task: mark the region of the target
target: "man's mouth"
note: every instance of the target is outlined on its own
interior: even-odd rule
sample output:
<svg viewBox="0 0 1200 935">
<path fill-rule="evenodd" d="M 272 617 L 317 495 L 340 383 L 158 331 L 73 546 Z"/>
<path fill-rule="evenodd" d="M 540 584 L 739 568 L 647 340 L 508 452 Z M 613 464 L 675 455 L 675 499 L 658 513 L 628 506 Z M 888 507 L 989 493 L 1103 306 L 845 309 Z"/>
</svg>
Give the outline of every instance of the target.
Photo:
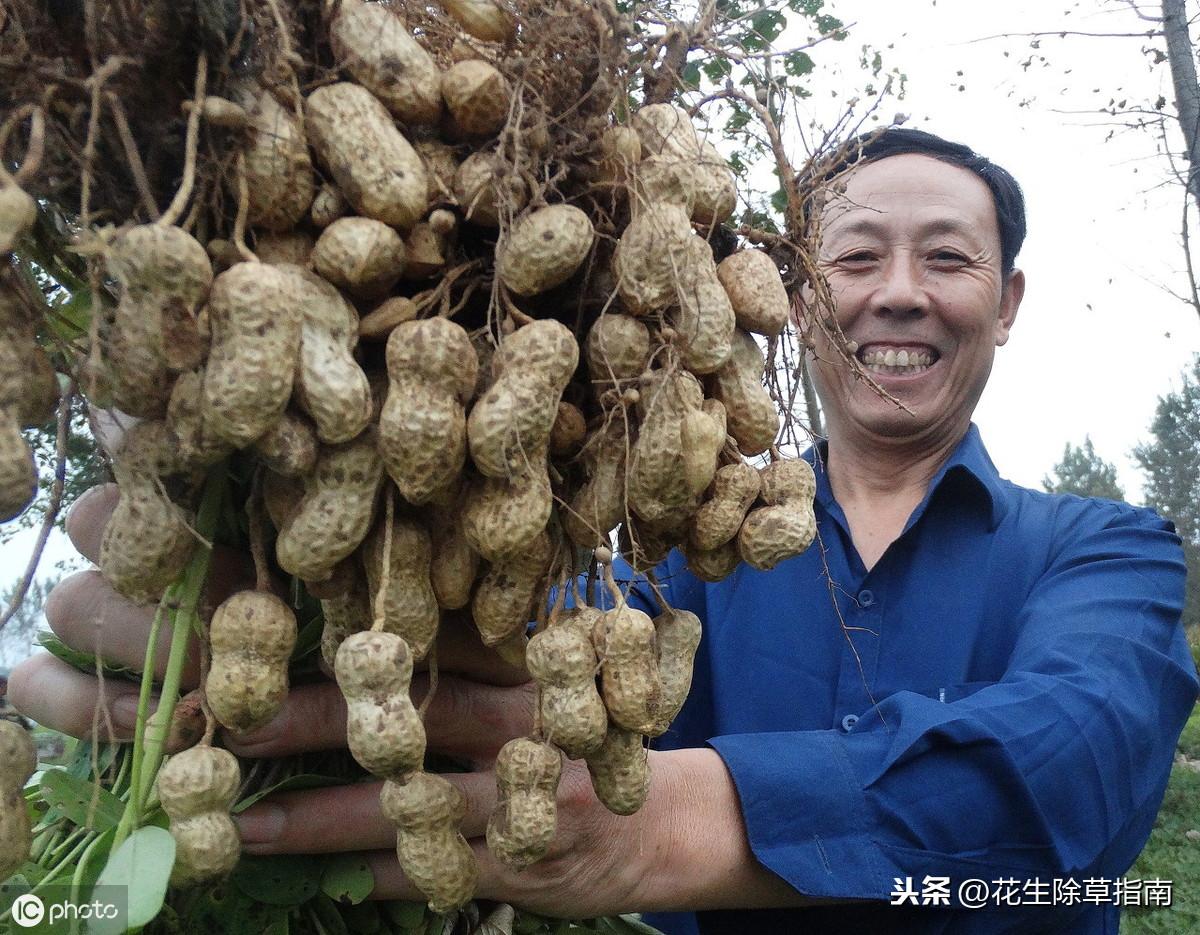
<svg viewBox="0 0 1200 935">
<path fill-rule="evenodd" d="M 923 372 L 936 363 L 940 356 L 936 350 L 926 345 L 885 345 L 868 343 L 858 348 L 856 356 L 868 372 L 886 375 L 915 375 Z"/>
</svg>

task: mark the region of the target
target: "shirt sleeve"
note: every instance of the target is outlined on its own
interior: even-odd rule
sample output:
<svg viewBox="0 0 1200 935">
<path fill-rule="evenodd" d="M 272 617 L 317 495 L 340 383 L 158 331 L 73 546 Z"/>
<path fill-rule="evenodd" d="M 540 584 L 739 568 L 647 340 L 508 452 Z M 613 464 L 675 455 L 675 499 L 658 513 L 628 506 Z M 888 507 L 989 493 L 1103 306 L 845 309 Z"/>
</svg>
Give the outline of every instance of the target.
<svg viewBox="0 0 1200 935">
<path fill-rule="evenodd" d="M 1126 509 L 1101 527 L 1075 534 L 1053 559 L 1020 611 L 1018 642 L 1000 681 L 959 687 L 944 701 L 905 691 L 892 694 L 848 730 L 741 734 L 713 737 L 708 742 L 722 756 L 736 784 L 752 849 L 760 861 L 802 893 L 819 897 L 888 899 L 896 877 L 948 876 L 954 879 L 1119 877 L 1132 863 L 1147 839 L 1169 778 L 1175 743 L 1197 695 L 1195 671 L 1180 623 L 1186 569 L 1173 527 L 1147 511 Z"/>
</svg>

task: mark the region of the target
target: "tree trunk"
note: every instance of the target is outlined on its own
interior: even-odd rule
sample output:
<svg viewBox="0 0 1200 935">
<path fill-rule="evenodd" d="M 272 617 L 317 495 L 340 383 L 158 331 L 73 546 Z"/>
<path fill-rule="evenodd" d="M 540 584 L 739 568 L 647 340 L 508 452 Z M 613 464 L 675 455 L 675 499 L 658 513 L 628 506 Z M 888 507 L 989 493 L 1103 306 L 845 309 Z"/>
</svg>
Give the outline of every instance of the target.
<svg viewBox="0 0 1200 935">
<path fill-rule="evenodd" d="M 824 437 L 824 429 L 821 411 L 817 395 L 810 374 L 807 354 L 802 353 L 800 371 L 802 385 L 810 431 L 815 438 Z"/>
<path fill-rule="evenodd" d="M 1162 0 L 1163 28 L 1167 44 L 1167 53 L 1175 92 L 1177 114 L 1185 142 L 1188 165 L 1188 190 L 1194 200 L 1200 205 L 1200 93 L 1192 44 L 1189 35 L 1185 0 Z"/>
</svg>

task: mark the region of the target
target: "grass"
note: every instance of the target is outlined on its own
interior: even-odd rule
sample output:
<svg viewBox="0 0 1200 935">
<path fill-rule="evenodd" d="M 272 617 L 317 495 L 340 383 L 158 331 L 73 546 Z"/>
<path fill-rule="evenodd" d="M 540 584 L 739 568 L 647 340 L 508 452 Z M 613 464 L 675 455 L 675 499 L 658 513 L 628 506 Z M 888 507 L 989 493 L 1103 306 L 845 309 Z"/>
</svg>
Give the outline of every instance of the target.
<svg viewBox="0 0 1200 935">
<path fill-rule="evenodd" d="M 1189 765 L 1175 764 L 1163 803 L 1150 838 L 1144 850 L 1126 876 L 1130 878 L 1171 880 L 1173 899 L 1171 908 L 1131 909 L 1123 913 L 1121 931 L 1127 935 L 1145 935 L 1162 933 L 1179 934 L 1200 932 L 1200 841 L 1188 840 L 1187 831 L 1200 831 L 1200 773 Z M 1200 704 L 1192 712 L 1179 742 L 1179 751 L 1189 758 L 1200 761 Z"/>
</svg>

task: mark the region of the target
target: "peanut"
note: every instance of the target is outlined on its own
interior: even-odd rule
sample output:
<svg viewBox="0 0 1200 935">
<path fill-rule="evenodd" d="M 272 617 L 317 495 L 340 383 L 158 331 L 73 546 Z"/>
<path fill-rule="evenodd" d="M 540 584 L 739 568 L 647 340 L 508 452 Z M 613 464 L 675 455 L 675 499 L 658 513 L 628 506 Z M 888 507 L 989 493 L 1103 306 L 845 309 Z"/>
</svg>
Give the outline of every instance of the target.
<svg viewBox="0 0 1200 935">
<path fill-rule="evenodd" d="M 685 505 L 693 495 L 687 486 L 682 455 L 681 424 L 687 412 L 702 409 L 702 390 L 696 378 L 684 371 L 671 374 L 656 370 L 645 383 L 638 406 L 642 419 L 639 435 L 633 449 L 628 476 L 628 500 L 630 508 L 643 520 L 655 521 Z"/>
<path fill-rule="evenodd" d="M 622 604 L 604 613 L 596 622 L 593 632 L 593 642 L 600 660 L 601 684 L 604 701 L 610 717 L 616 725 L 646 735 L 653 729 L 659 716 L 662 688 L 658 667 L 654 624 L 645 613 Z"/>
<path fill-rule="evenodd" d="M 314 199 L 310 208 L 310 218 L 314 226 L 321 228 L 325 228 L 339 218 L 346 216 L 349 210 L 349 206 L 345 199 L 335 185 L 326 181 L 321 187 Z"/>
<path fill-rule="evenodd" d="M 651 203 L 632 220 L 622 233 L 613 257 L 613 269 L 620 297 L 630 314 L 641 315 L 667 308 L 679 301 L 680 285 L 688 264 L 694 262 L 699 250 L 695 245 L 698 240 L 705 250 L 708 246 L 696 236 L 685 208 L 677 204 Z"/>
<path fill-rule="evenodd" d="M 295 111 L 282 106 L 269 90 L 255 87 L 241 92 L 238 100 L 250 115 L 253 131 L 250 142 L 244 153 L 244 164 L 248 195 L 248 221 L 253 226 L 281 232 L 291 230 L 305 215 L 313 201 L 316 186 L 304 123 Z"/>
<path fill-rule="evenodd" d="M 661 157 L 688 163 L 696 163 L 701 155 L 701 143 L 689 116 L 682 108 L 668 103 L 659 103 L 641 107 L 632 117 L 631 125 L 639 135 L 643 158 Z"/>
<path fill-rule="evenodd" d="M 733 572 L 742 561 L 738 551 L 736 537 L 712 550 L 706 551 L 697 549 L 690 543 L 685 543 L 683 549 L 689 569 L 702 581 L 711 582 L 721 581 Z"/>
<path fill-rule="evenodd" d="M 441 76 L 441 92 L 453 124 L 453 130 L 469 137 L 486 137 L 495 134 L 508 120 L 512 90 L 508 82 L 494 66 L 480 59 L 469 59 L 456 63 Z"/>
<path fill-rule="evenodd" d="M 511 291 L 522 296 L 536 295 L 561 284 L 573 275 L 590 253 L 595 234 L 591 221 L 583 211 L 571 205 L 557 204 L 535 210 L 521 217 L 513 226 L 497 252 L 498 276 Z"/>
<path fill-rule="evenodd" d="M 337 63 L 380 100 L 397 119 L 407 124 L 435 124 L 441 112 L 440 74 L 432 58 L 422 45 L 411 35 L 402 19 L 392 10 L 378 4 L 349 0 L 342 0 L 329 29 L 330 41 Z"/>
<path fill-rule="evenodd" d="M 323 581 L 330 577 L 336 564 L 353 552 L 367 535 L 374 509 L 375 500 L 383 480 L 383 463 L 377 451 L 376 433 L 369 429 L 352 441 L 339 446 L 322 448 L 313 473 L 305 478 L 305 492 L 299 504 L 282 525 L 276 543 L 277 560 L 284 571 L 309 581 Z"/>
<path fill-rule="evenodd" d="M 517 738 L 507 742 L 500 750 L 495 765 L 499 796 L 496 808 L 489 819 L 486 832 L 487 845 L 491 853 L 512 869 L 521 870 L 540 860 L 545 856 L 554 837 L 557 825 L 556 793 L 561 774 L 561 760 L 559 752 L 549 745 L 525 738 Z"/>
<path fill-rule="evenodd" d="M 478 152 L 467 157 L 459 166 L 454 176 L 453 189 L 454 196 L 466 219 L 474 224 L 489 227 L 498 227 L 501 214 L 506 211 L 515 214 L 524 206 L 528 199 L 528 190 L 518 175 L 509 171 L 490 153 Z"/>
<path fill-rule="evenodd" d="M 383 815 L 397 827 L 397 855 L 402 869 L 411 882 L 427 897 L 429 908 L 434 912 L 445 913 L 462 906 L 473 896 L 479 874 L 473 851 L 458 829 L 466 813 L 466 799 L 456 787 L 440 775 L 418 772 L 402 783 L 389 779 L 384 785 L 380 799 Z"/>
<path fill-rule="evenodd" d="M 314 421 L 318 438 L 324 443 L 335 444 L 347 441 L 357 436 L 372 419 L 372 401 L 368 379 L 351 352 L 357 343 L 358 315 L 335 288 L 318 276 L 298 268 L 289 268 L 295 271 L 296 295 L 303 313 L 298 364 L 295 377 L 295 395 L 297 403 Z M 327 229 L 327 233 L 343 222 L 339 221 Z"/>
<path fill-rule="evenodd" d="M 5 880 L 29 858 L 31 843 L 31 830 L 28 811 L 22 789 L 37 768 L 37 755 L 32 737 L 19 723 L 9 720 L 0 720 L 0 880 Z"/>
<path fill-rule="evenodd" d="M 603 390 L 640 376 L 645 368 L 650 356 L 650 336 L 648 328 L 640 321 L 627 315 L 615 314 L 602 314 L 589 330 L 585 343 L 585 356 L 591 380 L 598 393 Z"/>
<path fill-rule="evenodd" d="M 509 42 L 515 34 L 515 23 L 507 11 L 492 0 L 441 0 L 441 4 L 462 29 L 474 38 L 489 42 Z"/>
<path fill-rule="evenodd" d="M 735 333 L 731 354 L 727 361 L 716 373 L 713 380 L 713 395 L 725 405 L 728 433 L 733 436 L 744 455 L 751 456 L 765 452 L 774 444 L 779 424 L 779 415 L 774 402 L 762 383 L 765 364 L 763 355 L 753 337 L 742 330 Z"/>
<path fill-rule="evenodd" d="M 481 473 L 494 478 L 509 477 L 542 460 L 562 394 L 578 363 L 578 347 L 570 330 L 556 320 L 544 319 L 525 325 L 503 341 L 494 359 L 495 381 L 471 411 L 467 425 L 468 440 L 472 459 Z"/>
<path fill-rule="evenodd" d="M 321 651 L 323 660 L 332 669 L 335 664 L 337 651 L 349 635 L 370 629 L 373 620 L 367 586 L 360 574 L 355 574 L 349 587 L 344 593 L 320 600 L 324 624 L 321 639 Z"/>
<path fill-rule="evenodd" d="M 0 411 L 0 522 L 6 522 L 21 514 L 36 496 L 38 485 L 37 470 L 32 451 L 23 436 L 13 407 L 2 407 Z"/>
<path fill-rule="evenodd" d="M 732 304 L 739 329 L 772 337 L 779 334 L 787 323 L 789 311 L 788 298 L 777 267 L 768 254 L 760 250 L 746 249 L 732 254 L 721 261 L 717 268 L 718 276 Z"/>
<path fill-rule="evenodd" d="M 687 490 L 693 497 L 702 494 L 712 481 L 717 468 L 717 459 L 727 439 L 725 411 L 723 406 L 718 400 L 704 399 L 701 409 L 691 409 L 686 412 L 680 424 L 680 435 L 684 481 Z"/>
<path fill-rule="evenodd" d="M 765 505 L 750 511 L 742 525 L 737 537 L 738 549 L 743 561 L 760 570 L 768 570 L 786 559 L 800 554 L 811 544 L 816 532 L 813 504 L 815 480 L 811 466 L 802 459 L 788 459 L 773 462 L 761 470 L 761 499 Z"/>
<path fill-rule="evenodd" d="M 297 268 L 272 266 L 259 263 L 239 263 L 215 278 L 207 305 L 213 343 L 205 373 L 203 393 L 203 421 L 213 434 L 238 448 L 245 447 L 265 433 L 280 418 L 291 394 L 301 338 L 302 308 L 297 299 L 311 291 Z"/>
<path fill-rule="evenodd" d="M 543 531 L 522 551 L 502 561 L 493 561 L 476 589 L 471 606 L 473 619 L 485 645 L 496 646 L 523 633 L 535 613 L 535 606 L 554 556 L 555 544 L 550 535 Z"/>
<path fill-rule="evenodd" d="M 733 540 L 736 536 L 748 511 L 758 497 L 761 485 L 758 471 L 749 464 L 741 462 L 722 466 L 715 474 L 711 496 L 697 511 L 692 519 L 688 540 L 697 551 L 710 552 Z"/>
<path fill-rule="evenodd" d="M 439 490 L 453 483 L 462 471 L 466 456 L 467 426 L 464 407 L 475 387 L 477 358 L 466 331 L 444 317 L 399 323 L 388 338 L 387 349 L 389 389 L 380 420 L 380 449 L 388 471 L 405 499 L 417 505 L 426 502 Z"/>
<path fill-rule="evenodd" d="M 516 473 L 511 481 L 499 478 L 486 478 L 471 482 L 463 511 L 463 530 L 471 547 L 489 562 L 503 561 L 525 550 L 546 527 L 552 511 L 553 497 L 543 451 L 539 463 Z"/>
<path fill-rule="evenodd" d="M 454 611 L 464 607 L 469 603 L 479 564 L 479 556 L 471 547 L 464 533 L 462 511 L 466 489 L 465 484 L 459 483 L 430 505 L 430 521 L 432 556 L 430 579 L 439 607 Z"/>
<path fill-rule="evenodd" d="M 106 266 L 118 285 L 119 299 L 105 343 L 104 354 L 115 406 L 130 414 L 145 418 L 158 418 L 164 414 L 171 387 L 171 373 L 191 369 L 199 364 L 206 350 L 197 324 L 197 310 L 208 294 L 214 278 L 208 256 L 201 244 L 180 228 L 152 224 L 135 226 L 117 236 L 106 251 Z"/>
<path fill-rule="evenodd" d="M 727 295 L 717 276 L 711 250 L 707 242 L 694 236 L 688 247 L 686 264 L 680 272 L 678 291 L 678 307 L 673 316 L 679 332 L 683 363 L 692 372 L 701 375 L 717 371 L 730 357 L 735 330 L 735 317 Z"/>
<path fill-rule="evenodd" d="M 266 725 L 281 708 L 288 691 L 288 663 L 296 642 L 297 630 L 295 615 L 286 603 L 270 593 L 259 591 L 241 591 L 226 599 L 215 611 L 209 629 L 212 657 L 206 684 L 206 696 L 214 715 L 222 725 L 239 732 L 247 732 Z"/>
<path fill-rule="evenodd" d="M 539 687 L 542 730 L 548 740 L 558 746 L 570 758 L 575 759 L 596 752 L 604 740 L 608 714 L 594 682 L 598 663 L 590 632 L 601 612 L 589 606 L 565 611 L 557 624 L 531 637 L 526 650 L 526 666 Z"/>
<path fill-rule="evenodd" d="M 169 500 L 161 485 L 157 470 L 168 466 L 175 456 L 170 447 L 169 435 L 162 423 L 143 422 L 134 426 L 126 433 L 113 465 L 120 492 L 118 504 L 104 529 L 100 545 L 99 564 L 104 577 L 120 593 L 138 604 L 157 601 L 169 585 L 176 580 L 191 556 L 196 543 L 183 510 Z"/>
<path fill-rule="evenodd" d="M 698 616 L 686 610 L 668 609 L 654 619 L 658 657 L 658 671 L 661 684 L 661 692 L 658 711 L 650 736 L 658 736 L 666 731 L 683 706 L 691 686 L 695 654 L 701 638 L 702 628 Z"/>
<path fill-rule="evenodd" d="M 416 661 L 426 656 L 436 637 L 440 616 L 430 577 L 431 549 L 429 533 L 418 521 L 397 515 L 392 524 L 388 568 L 386 574 L 386 589 L 380 594 L 380 586 L 385 577 L 383 569 L 385 524 L 381 522 L 366 543 L 365 562 L 371 595 L 375 605 L 375 615 L 384 617 L 383 630 L 403 637 Z"/>
<path fill-rule="evenodd" d="M 310 94 L 305 103 L 306 129 L 319 158 L 332 174 L 339 189 L 358 214 L 403 229 L 409 229 L 423 214 L 427 199 L 427 183 L 424 166 L 416 152 L 396 127 L 384 106 L 366 88 L 343 82 L 321 87 Z"/>
<path fill-rule="evenodd" d="M 702 140 L 700 158 L 694 173 L 695 198 L 691 216 L 694 222 L 707 226 L 720 225 L 732 215 L 737 205 L 735 179 L 726 161 L 711 143 Z"/>
<path fill-rule="evenodd" d="M 610 723 L 603 743 L 599 750 L 586 758 L 593 789 L 601 803 L 612 813 L 624 816 L 632 815 L 641 808 L 649 791 L 650 773 L 648 758 L 641 734 Z"/>
<path fill-rule="evenodd" d="M 414 320 L 418 313 L 417 305 L 409 298 L 396 296 L 384 300 L 370 312 L 361 318 L 359 325 L 359 337 L 365 340 L 385 340 L 396 326 L 404 322 Z"/>
<path fill-rule="evenodd" d="M 170 821 L 170 832 L 176 843 L 175 863 L 171 875 L 172 885 L 188 886 L 220 878 L 228 874 L 238 862 L 241 850 L 239 834 L 229 814 L 241 780 L 240 768 L 237 759 L 226 750 L 209 746 L 196 746 L 171 757 L 161 769 L 156 779 L 159 800 Z"/>
<path fill-rule="evenodd" d="M 263 463 L 271 472 L 288 477 L 301 477 L 311 472 L 316 464 L 318 453 L 318 443 L 315 430 L 306 419 L 289 411 L 285 411 L 274 425 L 254 443 L 253 449 Z"/>
<path fill-rule="evenodd" d="M 599 544 L 608 544 L 610 531 L 625 518 L 625 471 L 627 438 L 625 420 L 618 414 L 592 436 L 584 449 L 585 479 L 563 515 L 563 527 L 569 538 L 581 548 L 591 548 Z"/>
<path fill-rule="evenodd" d="M 361 298 L 377 298 L 387 293 L 399 280 L 406 266 L 406 250 L 404 241 L 396 231 L 382 222 L 362 217 L 342 217 L 328 225 L 317 240 L 312 257 L 314 268 L 326 280 Z"/>
<path fill-rule="evenodd" d="M 347 738 L 349 749 L 357 762 L 374 775 L 384 778 L 399 778 L 421 768 L 425 752 L 426 740 L 423 724 L 409 696 L 414 660 L 407 644 L 398 634 L 368 631 L 351 634 L 344 639 L 336 654 L 334 670 L 338 685 L 347 702 Z"/>
</svg>

